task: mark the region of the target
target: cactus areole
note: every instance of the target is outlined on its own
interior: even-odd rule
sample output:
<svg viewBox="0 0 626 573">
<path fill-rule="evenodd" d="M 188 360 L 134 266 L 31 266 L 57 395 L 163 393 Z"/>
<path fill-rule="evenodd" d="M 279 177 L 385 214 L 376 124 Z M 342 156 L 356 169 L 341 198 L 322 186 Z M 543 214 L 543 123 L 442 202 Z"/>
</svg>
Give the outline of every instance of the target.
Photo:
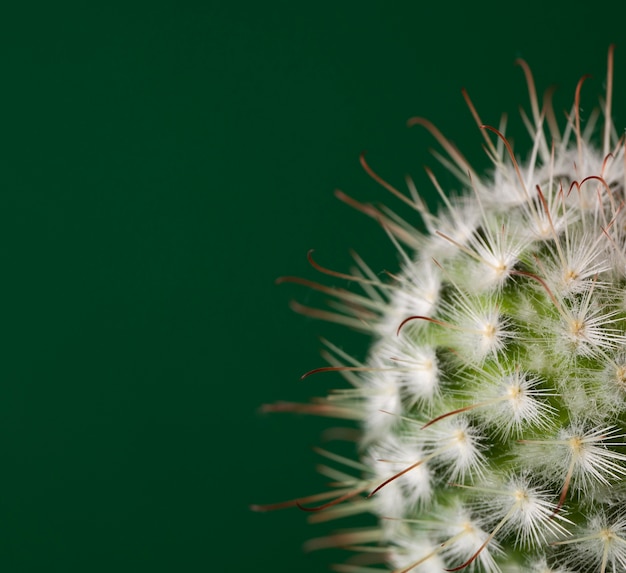
<svg viewBox="0 0 626 573">
<path fill-rule="evenodd" d="M 443 204 L 435 214 L 427 209 L 410 179 L 405 193 L 385 182 L 361 156 L 365 172 L 415 212 L 417 223 L 398 216 L 390 209 L 361 203 L 340 192 L 338 197 L 379 222 L 399 251 L 402 268 L 392 274 L 375 273 L 356 255 L 354 268 L 343 273 L 326 269 L 309 253 L 311 264 L 320 272 L 340 280 L 341 288 L 292 277 L 281 278 L 321 291 L 332 299 L 330 308 L 318 309 L 297 305 L 296 310 L 313 317 L 333 321 L 371 334 L 372 343 L 366 359 L 359 362 L 328 341 L 324 354 L 329 365 L 306 374 L 341 373 L 343 388 L 309 404 L 274 403 L 265 409 L 317 414 L 358 422 L 362 430 L 358 461 L 323 451 L 329 462 L 320 470 L 329 477 L 329 489 L 282 504 L 255 507 L 260 510 L 292 506 L 332 520 L 366 512 L 377 516 L 377 526 L 342 531 L 310 542 L 310 547 L 334 546 L 352 549 L 357 553 L 333 569 L 347 573 L 472 571 L 481 572 L 626 572 L 626 209 L 624 137 L 612 122 L 613 47 L 609 47 L 606 91 L 596 112 L 581 122 L 580 96 L 584 78 L 575 87 L 573 106 L 559 122 L 548 91 L 540 102 L 528 64 L 520 60 L 530 95 L 530 112 L 521 114 L 533 144 L 526 158 L 517 159 L 501 126 L 485 126 L 466 92 L 462 92 L 482 135 L 493 168 L 486 176 L 475 172 L 461 153 L 431 122 L 418 117 L 408 121 L 429 131 L 442 149 L 437 155 L 466 191 L 450 197 L 430 170 L 426 171 Z"/>
</svg>

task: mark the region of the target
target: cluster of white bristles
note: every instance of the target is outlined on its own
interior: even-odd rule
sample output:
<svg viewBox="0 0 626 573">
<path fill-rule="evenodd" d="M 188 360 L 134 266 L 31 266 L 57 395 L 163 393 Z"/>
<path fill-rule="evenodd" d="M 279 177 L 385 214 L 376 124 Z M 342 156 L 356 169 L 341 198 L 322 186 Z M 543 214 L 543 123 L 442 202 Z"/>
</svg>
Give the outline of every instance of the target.
<svg viewBox="0 0 626 573">
<path fill-rule="evenodd" d="M 427 128 L 446 152 L 438 157 L 468 190 L 457 197 L 446 196 L 432 172 L 428 173 L 444 204 L 438 215 L 428 211 L 409 179 L 407 196 L 380 178 L 362 158 L 363 167 L 374 179 L 417 212 L 427 233 L 421 232 L 386 208 L 362 204 L 339 192 L 340 198 L 381 223 L 403 259 L 401 271 L 385 282 L 355 255 L 355 269 L 346 274 L 330 271 L 308 257 L 318 271 L 358 285 L 361 293 L 290 277 L 281 279 L 315 288 L 334 298 L 331 311 L 295 305 L 303 314 L 340 323 L 371 334 L 374 339 L 366 362 L 360 363 L 329 342 L 324 354 L 330 365 L 312 372 L 339 371 L 351 386 L 307 405 L 278 403 L 266 409 L 311 413 L 357 421 L 362 425 L 361 460 L 356 462 L 322 450 L 321 454 L 344 467 L 322 468 L 335 487 L 329 491 L 261 509 L 298 504 L 319 521 L 368 512 L 379 517 L 377 527 L 348 531 L 311 541 L 310 547 L 334 546 L 355 549 L 357 554 L 335 570 L 346 573 L 474 571 L 479 572 L 626 572 L 626 195 L 624 143 L 611 121 L 613 48 L 609 48 L 607 90 L 598 111 L 581 126 L 579 107 L 581 79 L 565 127 L 559 128 L 548 91 L 540 105 L 528 65 L 520 61 L 529 87 L 531 114 L 522 116 L 533 143 L 528 159 L 518 162 L 504 134 L 504 126 L 485 127 L 465 91 L 467 104 L 484 135 L 485 147 L 495 169 L 486 177 L 474 172 L 460 152 L 429 122 L 418 117 L 409 121 Z"/>
</svg>

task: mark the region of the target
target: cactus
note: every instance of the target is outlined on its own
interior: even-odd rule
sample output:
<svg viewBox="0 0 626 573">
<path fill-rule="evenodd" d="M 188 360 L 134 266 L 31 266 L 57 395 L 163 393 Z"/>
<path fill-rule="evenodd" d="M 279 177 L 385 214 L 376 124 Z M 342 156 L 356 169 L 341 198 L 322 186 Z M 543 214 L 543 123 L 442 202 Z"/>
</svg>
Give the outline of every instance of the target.
<svg viewBox="0 0 626 573">
<path fill-rule="evenodd" d="M 333 321 L 370 334 L 373 341 L 366 359 L 361 363 L 328 341 L 324 353 L 329 365 L 306 374 L 339 371 L 349 386 L 308 404 L 279 403 L 265 408 L 274 411 L 295 411 L 358 421 L 361 431 L 358 462 L 321 450 L 335 465 L 321 469 L 334 483 L 330 490 L 262 509 L 292 506 L 332 519 L 368 512 L 378 517 L 376 526 L 344 531 L 312 542 L 310 546 L 350 547 L 360 553 L 335 569 L 344 573 L 473 571 L 491 573 L 500 571 L 578 573 L 626 571 L 626 209 L 624 137 L 618 137 L 611 118 L 613 47 L 609 47 L 607 85 L 600 111 L 581 125 L 579 100 L 584 77 L 578 84 L 565 126 L 559 127 L 549 91 L 540 106 L 528 64 L 519 61 L 528 83 L 531 113 L 522 117 L 533 142 L 528 159 L 518 160 L 501 128 L 485 127 L 466 92 L 464 97 L 481 131 L 493 169 L 487 176 L 475 173 L 459 150 L 429 121 L 416 117 L 408 123 L 426 128 L 446 152 L 438 158 L 459 179 L 465 191 L 453 197 L 445 194 L 432 171 L 427 172 L 444 205 L 435 214 L 428 211 L 409 178 L 407 195 L 385 182 L 361 156 L 363 167 L 379 183 L 416 212 L 422 232 L 387 208 L 363 204 L 341 193 L 338 197 L 379 222 L 401 255 L 401 269 L 384 280 L 355 255 L 355 268 L 345 274 L 324 268 L 309 254 L 310 263 L 319 271 L 355 286 L 352 291 L 291 277 L 283 278 L 321 291 L 334 299 L 330 311 L 297 306 L 306 315 Z"/>
</svg>

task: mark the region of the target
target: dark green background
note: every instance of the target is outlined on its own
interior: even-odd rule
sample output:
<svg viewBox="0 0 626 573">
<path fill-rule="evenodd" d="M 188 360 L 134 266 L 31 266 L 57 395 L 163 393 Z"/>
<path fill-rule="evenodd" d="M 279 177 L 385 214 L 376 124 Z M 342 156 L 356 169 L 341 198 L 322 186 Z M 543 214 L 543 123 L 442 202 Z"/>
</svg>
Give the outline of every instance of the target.
<svg viewBox="0 0 626 573">
<path fill-rule="evenodd" d="M 361 338 L 290 313 L 287 303 L 292 296 L 305 303 L 317 300 L 297 286 L 276 287 L 272 281 L 282 273 L 318 278 L 305 259 L 311 247 L 322 264 L 346 270 L 350 246 L 358 250 L 378 270 L 395 268 L 395 254 L 377 225 L 332 198 L 337 186 L 358 199 L 394 201 L 359 169 L 358 153 L 366 148 L 371 165 L 398 186 L 408 171 L 430 195 L 421 167 L 433 142 L 425 131 L 404 127 L 412 114 L 430 118 L 484 168 L 481 140 L 459 92 L 465 85 L 488 124 L 527 102 L 525 85 L 513 59 L 523 56 L 534 69 L 540 89 L 558 82 L 557 110 L 568 107 L 577 79 L 586 72 L 595 76 L 585 87 L 589 97 L 602 89 L 608 44 L 616 41 L 616 115 L 620 126 L 626 124 L 626 47 L 622 17 L 605 4 L 557 3 L 373 2 L 164 2 L 115 4 L 26 2 L 0 13 L 0 391 L 0 570 L 8 572 L 323 571 L 330 556 L 301 553 L 301 542 L 327 528 L 307 525 L 299 510 L 252 514 L 247 504 L 270 502 L 317 491 L 324 481 L 315 476 L 312 446 L 325 421 L 258 414 L 258 405 L 280 399 L 302 400 L 339 381 L 332 374 L 299 382 L 301 373 L 320 365 L 318 336 L 326 335 L 357 354 L 366 348 Z M 520 150 L 529 146 L 516 120 L 512 120 Z"/>
</svg>

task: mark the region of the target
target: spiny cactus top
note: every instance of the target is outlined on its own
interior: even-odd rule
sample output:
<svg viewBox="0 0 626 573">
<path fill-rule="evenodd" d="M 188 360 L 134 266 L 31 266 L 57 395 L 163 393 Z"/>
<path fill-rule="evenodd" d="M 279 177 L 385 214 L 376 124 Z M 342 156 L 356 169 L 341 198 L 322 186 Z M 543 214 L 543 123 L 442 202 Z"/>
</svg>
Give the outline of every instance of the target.
<svg viewBox="0 0 626 573">
<path fill-rule="evenodd" d="M 564 127 L 559 127 L 548 92 L 540 106 L 529 67 L 520 61 L 528 83 L 532 113 L 522 116 L 534 143 L 527 159 L 517 161 L 501 127 L 485 127 L 466 93 L 467 104 L 484 135 L 485 147 L 494 167 L 489 175 L 477 175 L 462 155 L 431 123 L 418 117 L 409 121 L 429 129 L 446 153 L 438 157 L 462 182 L 467 192 L 447 197 L 432 172 L 428 173 L 444 204 L 437 214 L 429 213 L 410 180 L 408 196 L 381 179 L 362 158 L 364 169 L 394 195 L 413 208 L 427 231 L 422 233 L 388 209 L 362 204 L 340 193 L 340 198 L 380 222 L 401 254 L 402 268 L 384 281 L 358 257 L 349 273 L 330 272 L 309 256 L 317 270 L 358 286 L 350 290 L 287 277 L 333 296 L 332 310 L 297 309 L 311 316 L 331 320 L 370 333 L 373 340 L 366 362 L 360 363 L 329 342 L 325 354 L 330 370 L 341 372 L 349 386 L 309 405 L 277 404 L 267 409 L 299 411 L 359 421 L 362 425 L 361 460 L 354 461 L 323 451 L 336 466 L 323 469 L 335 486 L 332 490 L 286 503 L 336 519 L 367 511 L 379 517 L 377 527 L 347 531 L 312 542 L 312 546 L 350 546 L 362 554 L 334 568 L 344 573 L 474 571 L 490 573 L 498 571 L 580 573 L 626 571 L 626 213 L 624 137 L 619 137 L 611 119 L 613 48 L 609 48 L 607 90 L 600 109 L 582 125 L 579 109 L 580 81 Z"/>
</svg>

